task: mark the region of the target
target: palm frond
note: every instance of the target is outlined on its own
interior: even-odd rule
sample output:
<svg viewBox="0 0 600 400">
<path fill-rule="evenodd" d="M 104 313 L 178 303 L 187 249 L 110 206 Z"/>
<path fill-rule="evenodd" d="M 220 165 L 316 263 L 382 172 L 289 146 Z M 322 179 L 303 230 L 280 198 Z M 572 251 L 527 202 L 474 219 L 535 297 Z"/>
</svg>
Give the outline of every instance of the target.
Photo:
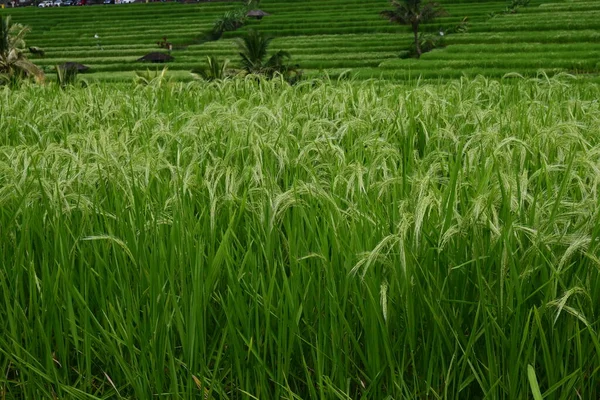
<svg viewBox="0 0 600 400">
<path fill-rule="evenodd" d="M 429 22 L 440 16 L 446 15 L 445 10 L 437 3 L 431 1 L 423 4 L 421 0 L 391 0 L 391 5 L 395 8 L 392 10 L 385 10 L 380 12 L 380 16 L 389 20 L 390 22 L 410 26 L 414 35 L 414 45 L 416 57 L 419 58 L 422 53 L 419 43 L 418 35 L 420 24 Z"/>
<path fill-rule="evenodd" d="M 407 25 L 410 23 L 407 17 L 408 13 L 403 12 L 399 12 L 399 10 L 385 10 L 381 12 L 380 11 L 380 16 L 384 18 L 389 20 L 390 22 L 395 23 L 402 25 Z"/>
<path fill-rule="evenodd" d="M 447 15 L 447 13 L 438 3 L 430 2 L 424 5 L 421 10 L 421 19 L 424 21 L 430 21 L 436 18 Z"/>
<path fill-rule="evenodd" d="M 212 56 L 207 56 L 207 65 L 200 68 L 191 72 L 198 74 L 200 78 L 208 81 L 225 79 L 228 75 L 227 73 L 227 69 L 229 62 L 228 58 L 221 63 L 216 57 Z"/>
<path fill-rule="evenodd" d="M 410 25 L 424 23 L 428 22 L 440 16 L 447 15 L 445 11 L 438 3 L 432 2 L 428 2 L 423 4 L 421 0 L 406 0 L 402 1 L 392 0 L 391 5 L 395 8 L 392 10 L 385 10 L 380 12 L 380 16 L 387 19 L 391 22 L 403 25 Z"/>
<path fill-rule="evenodd" d="M 24 57 L 20 57 L 14 64 L 19 70 L 25 73 L 25 75 L 33 77 L 38 83 L 42 83 L 45 79 L 45 75 L 42 69 Z"/>
<path fill-rule="evenodd" d="M 242 65 L 245 70 L 250 73 L 260 72 L 259 70 L 263 68 L 267 54 L 268 48 L 273 38 L 263 36 L 260 32 L 252 30 L 244 37 L 237 40 L 237 44 L 240 51 L 240 55 L 242 59 Z"/>
<path fill-rule="evenodd" d="M 13 77 L 33 77 L 39 82 L 44 82 L 44 72 L 36 65 L 27 59 L 24 53 L 25 46 L 25 35 L 29 32 L 29 28 L 19 24 L 12 24 L 10 16 L 4 18 L 0 17 L 0 73 Z"/>
<path fill-rule="evenodd" d="M 20 50 L 25 49 L 25 36 L 30 32 L 30 28 L 19 24 L 10 24 L 9 27 L 9 47 L 20 49 Z"/>
<path fill-rule="evenodd" d="M 270 68 L 279 68 L 284 65 L 284 60 L 286 59 L 290 59 L 291 57 L 290 53 L 286 51 L 282 50 L 280 50 L 271 56 L 265 65 L 265 67 Z"/>
</svg>

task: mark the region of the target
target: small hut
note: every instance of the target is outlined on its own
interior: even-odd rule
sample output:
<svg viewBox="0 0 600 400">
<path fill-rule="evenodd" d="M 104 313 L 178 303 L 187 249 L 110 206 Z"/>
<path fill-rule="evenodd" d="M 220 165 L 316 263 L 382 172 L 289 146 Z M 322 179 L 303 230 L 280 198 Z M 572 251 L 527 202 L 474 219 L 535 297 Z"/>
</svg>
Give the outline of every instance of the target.
<svg viewBox="0 0 600 400">
<path fill-rule="evenodd" d="M 252 18 L 256 18 L 254 19 L 260 20 L 264 17 L 267 16 L 271 15 L 270 14 L 261 10 L 257 9 L 253 10 L 251 10 L 247 12 L 246 16 Z"/>
<path fill-rule="evenodd" d="M 160 63 L 169 62 L 174 60 L 174 57 L 173 57 L 168 54 L 163 53 L 159 52 L 152 52 L 138 59 L 137 61 L 144 62 Z"/>
</svg>

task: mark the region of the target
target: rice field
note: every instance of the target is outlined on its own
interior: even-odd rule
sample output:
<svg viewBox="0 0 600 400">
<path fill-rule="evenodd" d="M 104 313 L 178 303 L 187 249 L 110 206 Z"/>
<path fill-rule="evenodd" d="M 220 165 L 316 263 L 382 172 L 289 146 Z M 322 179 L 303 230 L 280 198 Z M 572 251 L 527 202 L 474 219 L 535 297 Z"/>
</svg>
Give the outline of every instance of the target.
<svg viewBox="0 0 600 400">
<path fill-rule="evenodd" d="M 0 10 L 32 28 L 26 44 L 44 49 L 45 57 L 29 56 L 51 76 L 56 65 L 70 60 L 91 66 L 82 85 L 31 84 L 0 87 L 0 400 L 59 399 L 504 399 L 600 399 L 600 11 L 600 2 L 585 0 L 534 0 L 514 14 L 503 14 L 506 1 L 442 1 L 449 15 L 422 27 L 433 36 L 468 19 L 468 32 L 445 35 L 444 46 L 415 59 L 400 58 L 413 39 L 408 28 L 391 24 L 377 15 L 389 6 L 387 0 L 261 0 L 260 8 L 272 14 L 210 43 L 198 41 L 220 15 L 239 6 L 239 2 L 160 3 L 40 9 L 32 7 Z M 236 40 L 253 28 L 274 37 L 271 51 L 288 50 L 307 78 L 296 85 L 250 77 L 210 83 L 192 79 L 190 72 L 211 56 L 237 64 Z M 174 45 L 168 76 L 135 82 L 135 72 L 157 67 L 136 61 L 166 36 Z"/>
<path fill-rule="evenodd" d="M 202 65 L 208 55 L 231 60 L 234 67 L 239 58 L 234 40 L 253 28 L 274 37 L 271 50 L 287 50 L 292 54 L 293 60 L 311 78 L 348 76 L 408 80 L 420 76 L 424 79 L 454 79 L 463 75 L 497 77 L 512 73 L 535 77 L 540 71 L 549 75 L 564 73 L 585 75 L 597 81 L 600 68 L 600 2 L 587 0 L 533 0 L 513 14 L 503 14 L 507 1 L 440 1 L 449 15 L 423 26 L 423 30 L 434 35 L 439 31 L 453 28 L 466 17 L 468 21 L 468 32 L 444 36 L 444 47 L 425 54 L 420 60 L 401 59 L 400 55 L 411 43 L 412 35 L 407 27 L 391 24 L 377 14 L 390 6 L 386 0 L 305 0 L 301 1 L 263 0 L 259 6 L 271 15 L 259 21 L 251 20 L 243 28 L 233 32 L 226 32 L 221 40 L 199 44 L 198 40 L 224 12 L 236 9 L 240 2 L 207 2 L 191 4 L 168 3 L 134 4 L 112 6 L 68 7 L 39 9 L 32 7 L 0 10 L 1 14 L 11 14 L 14 21 L 32 27 L 27 44 L 45 49 L 47 57 L 34 59 L 51 75 L 55 65 L 68 61 L 80 62 L 92 67 L 86 79 L 106 81 L 131 81 L 136 70 L 155 69 L 155 65 L 135 61 L 147 53 L 159 50 L 157 43 L 165 36 L 176 46 L 172 53 L 176 60 L 168 65 L 174 76 L 181 80 L 190 80 L 189 71 Z"/>
<path fill-rule="evenodd" d="M 313 80 L 291 86 L 279 81 L 234 80 L 218 83 L 152 81 L 148 85 L 93 83 L 85 88 L 25 85 L 19 89 L 0 88 L 0 394 L 1 399 L 486 399 L 594 399 L 600 397 L 600 192 L 600 86 L 568 75 L 524 79 L 514 75 L 511 79 L 461 78 L 445 83 Z"/>
</svg>

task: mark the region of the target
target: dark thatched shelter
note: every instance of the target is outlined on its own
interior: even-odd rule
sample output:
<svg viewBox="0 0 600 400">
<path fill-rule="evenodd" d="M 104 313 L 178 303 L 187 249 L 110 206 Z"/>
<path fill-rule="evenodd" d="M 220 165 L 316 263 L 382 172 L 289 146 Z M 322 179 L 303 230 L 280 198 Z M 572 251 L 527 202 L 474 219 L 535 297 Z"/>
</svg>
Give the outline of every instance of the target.
<svg viewBox="0 0 600 400">
<path fill-rule="evenodd" d="M 261 10 L 255 9 L 257 10 L 251 10 L 247 12 L 246 16 L 260 20 L 261 19 L 265 16 L 269 16 L 270 14 Z"/>
<path fill-rule="evenodd" d="M 173 57 L 168 54 L 157 52 L 152 52 L 138 59 L 137 61 L 143 62 L 162 63 L 172 61 L 174 60 L 174 57 Z"/>
<path fill-rule="evenodd" d="M 75 62 L 66 62 L 62 64 L 58 67 L 64 70 L 75 70 L 79 73 L 87 72 L 85 71 L 89 70 L 89 67 L 79 63 Z"/>
</svg>

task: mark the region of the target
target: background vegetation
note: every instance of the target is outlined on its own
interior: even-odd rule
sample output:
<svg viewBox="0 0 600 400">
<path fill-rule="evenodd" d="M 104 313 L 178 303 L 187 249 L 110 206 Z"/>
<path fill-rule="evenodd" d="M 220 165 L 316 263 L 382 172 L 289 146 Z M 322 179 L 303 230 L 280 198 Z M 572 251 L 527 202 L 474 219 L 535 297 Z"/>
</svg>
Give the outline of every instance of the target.
<svg viewBox="0 0 600 400">
<path fill-rule="evenodd" d="M 164 3 L 79 7 L 5 9 L 0 13 L 13 15 L 13 21 L 29 26 L 28 44 L 45 50 L 47 56 L 33 60 L 51 73 L 55 65 L 68 61 L 76 61 L 91 67 L 88 79 L 131 81 L 135 70 L 145 70 L 148 65 L 134 61 L 149 52 L 160 50 L 156 43 L 166 36 L 173 45 L 174 62 L 169 64 L 170 73 L 179 79 L 191 79 L 188 71 L 202 67 L 210 55 L 221 61 L 228 59 L 237 63 L 236 38 L 244 37 L 251 28 L 274 38 L 271 45 L 273 51 L 285 50 L 293 56 L 292 63 L 300 66 L 306 76 L 322 76 L 321 70 L 335 77 L 349 70 L 360 78 L 381 77 L 404 80 L 420 76 L 425 79 L 445 79 L 482 74 L 496 78 L 513 71 L 534 77 L 540 69 L 549 74 L 564 72 L 592 75 L 597 80 L 600 58 L 600 2 L 587 0 L 533 0 L 526 6 L 513 6 L 514 1 L 467 1 L 445 0 L 440 2 L 448 14 L 420 27 L 428 41 L 442 32 L 452 32 L 467 17 L 466 33 L 445 35 L 437 49 L 424 55 L 420 60 L 400 59 L 414 40 L 410 27 L 393 24 L 380 17 L 379 12 L 391 8 L 387 0 L 305 0 L 301 1 L 263 0 L 259 7 L 272 15 L 259 20 L 247 19 L 241 28 L 231 31 L 224 31 L 220 40 L 201 43 L 206 34 L 241 7 L 241 2 L 209 2 L 193 4 Z"/>
</svg>

